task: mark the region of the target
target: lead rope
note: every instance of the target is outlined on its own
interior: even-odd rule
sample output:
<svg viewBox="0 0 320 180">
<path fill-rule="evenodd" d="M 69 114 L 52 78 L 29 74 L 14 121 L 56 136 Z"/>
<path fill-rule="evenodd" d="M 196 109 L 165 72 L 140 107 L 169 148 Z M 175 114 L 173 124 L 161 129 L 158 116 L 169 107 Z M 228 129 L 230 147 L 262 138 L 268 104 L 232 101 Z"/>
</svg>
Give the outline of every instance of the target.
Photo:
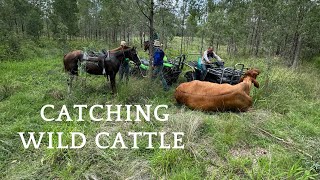
<svg viewBox="0 0 320 180">
<path fill-rule="evenodd" d="M 139 65 L 138 67 L 139 71 L 142 77 L 145 78 L 147 77 L 147 75 L 143 75 L 142 71 Z"/>
</svg>

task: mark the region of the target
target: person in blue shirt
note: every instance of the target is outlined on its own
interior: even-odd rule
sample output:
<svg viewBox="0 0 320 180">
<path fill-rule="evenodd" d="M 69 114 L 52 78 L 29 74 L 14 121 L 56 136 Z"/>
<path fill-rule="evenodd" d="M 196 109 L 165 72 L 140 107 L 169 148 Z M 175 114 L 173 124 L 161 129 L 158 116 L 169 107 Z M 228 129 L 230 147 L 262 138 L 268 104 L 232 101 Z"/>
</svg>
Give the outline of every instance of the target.
<svg viewBox="0 0 320 180">
<path fill-rule="evenodd" d="M 162 82 L 163 89 L 166 91 L 169 89 L 166 81 L 163 74 L 163 59 L 165 55 L 164 51 L 161 49 L 161 45 L 159 41 L 155 40 L 154 43 L 153 63 L 153 69 L 152 78 L 153 80 L 159 77 Z"/>
</svg>

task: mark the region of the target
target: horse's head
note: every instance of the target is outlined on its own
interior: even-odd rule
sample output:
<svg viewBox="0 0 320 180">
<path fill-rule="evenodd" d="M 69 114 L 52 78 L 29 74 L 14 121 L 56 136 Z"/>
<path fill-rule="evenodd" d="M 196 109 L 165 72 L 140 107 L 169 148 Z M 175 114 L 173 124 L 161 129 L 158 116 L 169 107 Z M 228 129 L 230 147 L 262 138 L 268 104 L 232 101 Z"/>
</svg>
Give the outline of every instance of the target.
<svg viewBox="0 0 320 180">
<path fill-rule="evenodd" d="M 128 54 L 129 57 L 126 58 L 128 58 L 133 61 L 133 62 L 139 66 L 140 66 L 141 62 L 137 54 L 137 51 L 135 47 L 133 47 L 129 49 Z"/>
<path fill-rule="evenodd" d="M 149 41 L 145 41 L 144 44 L 144 51 L 150 50 L 149 49 L 150 44 Z"/>
</svg>

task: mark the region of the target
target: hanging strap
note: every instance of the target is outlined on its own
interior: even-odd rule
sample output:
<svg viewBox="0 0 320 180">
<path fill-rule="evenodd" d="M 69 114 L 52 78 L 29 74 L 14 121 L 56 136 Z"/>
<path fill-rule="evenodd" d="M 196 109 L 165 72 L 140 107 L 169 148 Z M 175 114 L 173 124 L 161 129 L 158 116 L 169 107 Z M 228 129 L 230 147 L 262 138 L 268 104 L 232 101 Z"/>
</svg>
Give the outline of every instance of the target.
<svg viewBox="0 0 320 180">
<path fill-rule="evenodd" d="M 105 61 L 108 57 L 109 59 L 109 52 L 108 50 L 106 58 L 104 58 L 102 63 L 103 67 L 103 70 L 102 74 L 105 75 L 106 75 L 105 65 Z"/>
</svg>

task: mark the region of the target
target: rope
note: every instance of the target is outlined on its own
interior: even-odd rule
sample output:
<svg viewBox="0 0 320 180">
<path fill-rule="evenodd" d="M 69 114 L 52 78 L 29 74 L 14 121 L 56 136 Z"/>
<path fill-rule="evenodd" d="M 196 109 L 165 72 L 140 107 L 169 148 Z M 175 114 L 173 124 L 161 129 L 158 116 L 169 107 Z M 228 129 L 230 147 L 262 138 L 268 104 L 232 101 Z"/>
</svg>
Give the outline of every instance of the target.
<svg viewBox="0 0 320 180">
<path fill-rule="evenodd" d="M 138 66 L 139 71 L 142 77 L 145 78 L 147 77 L 147 75 L 143 75 L 142 71 L 141 70 L 140 66 Z"/>
<path fill-rule="evenodd" d="M 140 66 L 138 66 L 139 71 L 142 77 L 145 78 L 147 77 L 147 75 L 143 75 L 142 71 L 141 70 Z M 139 60 L 140 60 L 140 59 L 139 55 L 137 55 Z"/>
</svg>

